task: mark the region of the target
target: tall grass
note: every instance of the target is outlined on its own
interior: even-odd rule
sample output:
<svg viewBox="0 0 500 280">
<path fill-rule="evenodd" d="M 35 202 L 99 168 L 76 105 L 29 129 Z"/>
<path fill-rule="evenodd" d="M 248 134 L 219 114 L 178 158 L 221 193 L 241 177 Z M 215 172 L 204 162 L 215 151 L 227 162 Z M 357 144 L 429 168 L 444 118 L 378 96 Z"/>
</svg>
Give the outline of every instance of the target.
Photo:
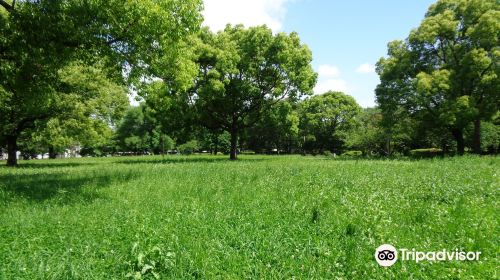
<svg viewBox="0 0 500 280">
<path fill-rule="evenodd" d="M 497 256 L 499 240 L 498 207 L 500 159 L 495 157 L 471 157 L 415 161 L 337 160 L 319 157 L 284 157 L 244 156 L 238 162 L 229 162 L 223 157 L 198 156 L 184 157 L 164 157 L 111 158 L 21 162 L 19 169 L 0 167 L 0 279 L 76 279 L 173 278 L 232 279 L 236 278 L 357 279 L 494 279 L 499 263 Z M 455 250 L 482 251 L 480 262 L 398 262 L 390 268 L 381 268 L 374 260 L 374 250 L 385 242 L 401 248 L 415 248 L 421 251 Z"/>
</svg>

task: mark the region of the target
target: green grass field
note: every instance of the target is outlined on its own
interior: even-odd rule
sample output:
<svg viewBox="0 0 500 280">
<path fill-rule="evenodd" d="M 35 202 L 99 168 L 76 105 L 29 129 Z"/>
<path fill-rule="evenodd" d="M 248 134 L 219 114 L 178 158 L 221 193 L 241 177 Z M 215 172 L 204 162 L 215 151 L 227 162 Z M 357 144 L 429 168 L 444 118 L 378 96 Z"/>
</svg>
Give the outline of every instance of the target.
<svg viewBox="0 0 500 280">
<path fill-rule="evenodd" d="M 319 157 L 300 157 L 242 156 L 238 162 L 229 162 L 225 157 L 199 156 L 183 157 L 171 156 L 164 159 L 160 157 L 143 157 L 61 160 L 22 161 L 19 168 L 0 167 L 0 279 L 123 279 L 129 278 L 174 279 L 197 278 L 206 279 L 387 279 L 498 279 L 499 217 L 500 157 L 471 157 L 415 161 L 403 160 L 342 160 Z M 422 262 L 399 261 L 391 268 L 381 268 L 374 259 L 375 249 L 385 242 L 400 248 L 413 248 L 423 251 L 453 250 L 482 251 L 480 261 Z"/>
</svg>

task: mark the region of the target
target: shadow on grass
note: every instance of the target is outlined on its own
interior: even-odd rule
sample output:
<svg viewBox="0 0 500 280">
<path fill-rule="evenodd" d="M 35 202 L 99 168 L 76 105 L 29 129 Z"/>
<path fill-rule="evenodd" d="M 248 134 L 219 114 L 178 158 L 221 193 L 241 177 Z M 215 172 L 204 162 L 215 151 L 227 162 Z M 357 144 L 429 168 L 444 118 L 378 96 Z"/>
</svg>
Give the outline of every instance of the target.
<svg viewBox="0 0 500 280">
<path fill-rule="evenodd" d="M 129 158 L 127 159 L 114 161 L 113 163 L 128 164 L 171 164 L 194 163 L 207 163 L 228 162 L 232 162 L 226 157 L 212 157 L 214 158 L 206 157 L 167 157 L 163 158 L 148 159 L 150 158 L 134 159 Z M 250 161 L 254 162 L 266 160 L 262 158 L 240 158 L 234 162 L 246 162 Z"/>
<path fill-rule="evenodd" d="M 351 162 L 364 161 L 381 162 L 385 161 L 390 162 L 395 162 L 400 161 L 404 162 L 425 161 L 449 159 L 453 157 L 445 157 L 423 158 L 401 157 L 387 157 L 379 156 L 381 157 L 372 156 L 374 157 L 358 156 L 360 157 L 353 156 L 349 157 L 339 156 L 335 157 L 331 156 L 313 156 L 316 158 L 325 160 L 338 161 L 342 161 Z M 314 157 L 312 156 L 305 156 L 308 157 Z"/>
<path fill-rule="evenodd" d="M 130 172 L 111 173 L 107 171 L 96 174 L 92 174 L 88 172 L 70 173 L 49 173 L 27 174 L 12 174 L 0 176 L 0 200 L 7 202 L 22 199 L 37 203 L 48 201 L 63 205 L 77 203 L 89 203 L 99 198 L 103 198 L 102 194 L 99 190 L 107 187 L 116 182 L 132 180 L 138 176 L 138 172 Z M 4 197 L 2 200 L 2 191 Z"/>
<path fill-rule="evenodd" d="M 41 168 L 39 169 L 46 168 L 59 168 L 72 167 L 91 166 L 95 165 L 98 163 L 90 162 L 60 162 L 60 160 L 57 162 L 52 162 L 49 160 L 42 162 L 31 161 L 27 162 L 27 161 L 20 162 L 16 168 Z"/>
</svg>

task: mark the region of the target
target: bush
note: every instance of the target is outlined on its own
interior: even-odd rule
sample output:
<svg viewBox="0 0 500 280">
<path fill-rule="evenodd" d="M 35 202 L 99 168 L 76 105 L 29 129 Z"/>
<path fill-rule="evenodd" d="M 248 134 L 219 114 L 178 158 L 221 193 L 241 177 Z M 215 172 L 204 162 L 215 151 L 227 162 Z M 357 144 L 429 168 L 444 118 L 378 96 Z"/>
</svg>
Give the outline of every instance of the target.
<svg viewBox="0 0 500 280">
<path fill-rule="evenodd" d="M 181 153 L 182 154 L 190 155 L 194 153 L 199 147 L 198 142 L 195 140 L 191 140 L 179 146 L 178 149 Z"/>
<path fill-rule="evenodd" d="M 411 150 L 410 152 L 410 156 L 416 158 L 430 158 L 442 155 L 442 149 L 434 148 L 427 148 L 423 149 L 419 149 Z"/>
<path fill-rule="evenodd" d="M 323 154 L 325 156 L 329 157 L 333 157 L 334 155 L 332 152 L 327 150 L 328 151 L 324 151 Z"/>
<path fill-rule="evenodd" d="M 353 151 L 346 151 L 346 152 L 342 154 L 342 156 L 351 157 L 359 157 L 363 155 L 363 152 L 361 151 L 355 150 L 351 150 Z"/>
<path fill-rule="evenodd" d="M 243 151 L 239 154 L 244 155 L 253 155 L 257 154 L 253 151 L 249 150 L 245 151 Z"/>
</svg>

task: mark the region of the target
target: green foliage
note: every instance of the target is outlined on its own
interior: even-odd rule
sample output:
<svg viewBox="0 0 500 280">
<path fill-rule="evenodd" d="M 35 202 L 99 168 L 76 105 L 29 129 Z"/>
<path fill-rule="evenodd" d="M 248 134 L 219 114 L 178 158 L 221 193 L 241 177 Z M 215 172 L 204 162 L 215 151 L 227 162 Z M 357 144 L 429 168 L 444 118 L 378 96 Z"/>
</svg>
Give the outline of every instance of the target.
<svg viewBox="0 0 500 280">
<path fill-rule="evenodd" d="M 271 110 L 274 104 L 280 100 L 287 98 L 294 100 L 304 95 L 310 94 L 316 81 L 316 75 L 311 67 L 312 55 L 308 47 L 301 43 L 297 33 L 287 34 L 283 33 L 273 34 L 271 30 L 265 26 L 246 28 L 240 25 L 236 26 L 227 26 L 225 30 L 216 34 L 211 33 L 208 29 L 203 30 L 195 44 L 195 60 L 199 66 L 199 71 L 194 84 L 194 88 L 189 90 L 190 94 L 196 97 L 195 106 L 202 124 L 207 128 L 213 130 L 224 130 L 231 134 L 231 158 L 235 160 L 238 138 L 245 129 L 252 126 Z"/>
<path fill-rule="evenodd" d="M 137 280 L 144 279 L 151 279 L 152 276 L 155 279 L 160 279 L 161 274 L 166 274 L 169 270 L 173 268 L 175 264 L 175 253 L 167 250 L 161 245 L 157 245 L 146 251 L 141 251 L 140 248 L 139 242 L 136 242 L 133 246 L 131 254 L 135 260 L 127 262 L 127 264 L 132 271 L 124 275 L 129 278 Z"/>
<path fill-rule="evenodd" d="M 347 151 L 342 154 L 342 156 L 347 157 L 359 157 L 363 155 L 363 152 L 362 151 L 350 150 L 352 151 Z"/>
<path fill-rule="evenodd" d="M 216 131 L 211 133 L 208 129 L 200 129 L 200 134 L 197 138 L 199 139 L 199 146 L 200 150 L 207 151 L 213 154 L 217 154 L 221 151 L 221 154 L 229 154 L 230 150 L 230 135 L 227 131 L 219 132 Z"/>
<path fill-rule="evenodd" d="M 481 128 L 480 132 L 481 136 L 481 149 L 482 153 L 496 154 L 500 152 L 500 124 L 496 124 L 491 122 L 481 122 Z M 474 134 L 474 129 L 473 125 L 469 125 L 466 129 L 465 135 L 467 144 L 472 147 Z"/>
<path fill-rule="evenodd" d="M 26 129 L 39 129 L 51 118 L 66 119 L 65 115 L 70 109 L 60 105 L 66 99 L 84 99 L 88 96 L 77 91 L 68 96 L 64 90 L 60 91 L 60 85 L 65 83 L 67 78 L 75 81 L 72 70 L 65 74 L 60 72 L 77 60 L 86 66 L 99 64 L 104 69 L 102 75 L 110 79 L 115 83 L 139 84 L 146 77 L 157 77 L 168 78 L 166 71 L 157 71 L 158 68 L 175 71 L 181 56 L 179 50 L 183 44 L 180 40 L 197 29 L 201 20 L 201 2 L 197 0 L 133 0 L 124 2 L 116 0 L 102 0 L 82 1 L 63 0 L 59 1 L 17 1 L 15 6 L 2 2 L 0 21 L 0 107 L 0 138 L 7 140 L 9 150 L 16 151 L 18 138 Z M 92 84 L 92 79 L 83 78 L 79 84 Z M 99 110 L 112 110 L 113 107 L 100 106 Z M 16 165 L 15 158 L 10 158 L 9 165 Z M 110 89 L 110 81 L 101 85 Z M 124 69 L 127 73 L 127 80 L 123 81 Z M 108 98 L 113 99 L 118 96 L 110 94 Z M 112 90 L 121 90 L 118 85 Z M 89 71 L 90 75 L 96 71 Z"/>
<path fill-rule="evenodd" d="M 397 160 L 326 160 L 322 157 L 282 156 L 241 156 L 239 161 L 230 163 L 225 156 L 195 156 L 91 158 L 47 161 L 20 161 L 20 169 L 0 168 L 0 279 L 126 279 L 126 275 L 154 279 L 153 271 L 162 279 L 249 279 L 292 279 L 438 279 L 452 275 L 465 279 L 494 279 L 498 273 L 498 169 L 500 157 L 457 157 L 419 161 Z M 393 244 L 397 248 L 415 248 L 425 251 L 460 248 L 466 251 L 482 251 L 481 260 L 472 262 L 398 262 L 389 269 L 382 268 L 374 261 L 374 249 L 385 243 Z"/>
<path fill-rule="evenodd" d="M 334 157 L 336 154 L 333 153 L 327 150 L 328 151 L 324 151 L 323 154 L 325 156 L 330 157 Z"/>
<path fill-rule="evenodd" d="M 180 154 L 190 155 L 192 154 L 199 149 L 199 146 L 198 141 L 194 140 L 192 140 L 178 146 L 178 150 L 182 153 Z"/>
<path fill-rule="evenodd" d="M 168 135 L 162 134 L 163 129 L 155 117 L 155 115 L 148 106 L 141 102 L 141 105 L 137 107 L 130 107 L 121 121 L 116 131 L 115 138 L 117 142 L 119 149 L 124 152 L 147 153 L 155 153 L 157 154 L 163 151 L 163 149 L 167 150 L 172 149 L 175 144 L 173 140 Z"/>
<path fill-rule="evenodd" d="M 355 119 L 355 125 L 353 129 L 348 132 L 346 139 L 346 145 L 350 148 L 362 150 L 364 154 L 370 155 L 373 154 L 384 154 L 388 137 L 387 132 L 382 125 L 383 117 L 380 109 L 374 108 L 368 108 L 362 110 L 360 114 Z"/>
<path fill-rule="evenodd" d="M 171 150 L 175 148 L 175 142 L 172 138 L 167 135 L 162 135 L 161 141 L 162 149 L 165 152 L 169 150 Z"/>
<path fill-rule="evenodd" d="M 426 126 L 443 131 L 447 130 L 456 139 L 458 152 L 462 154 L 464 150 L 464 129 L 474 120 L 476 127 L 473 147 L 480 147 L 479 125 L 482 120 L 489 120 L 499 110 L 500 90 L 500 70 L 498 62 L 500 55 L 499 43 L 500 25 L 500 4 L 495 0 L 474 1 L 456 0 L 440 0 L 430 7 L 420 26 L 412 31 L 406 41 L 394 41 L 388 44 L 388 57 L 380 59 L 376 67 L 382 81 L 376 90 L 377 100 L 383 112 L 387 127 L 391 127 L 400 120 L 410 117 L 417 120 Z"/>
<path fill-rule="evenodd" d="M 295 107 L 297 106 L 286 100 L 285 101 L 281 101 L 267 111 L 263 113 L 257 122 L 253 126 L 248 128 L 242 137 L 242 141 L 248 149 L 269 152 L 275 149 L 286 151 L 288 153 L 292 153 L 292 148 L 297 146 L 299 141 L 299 114 Z"/>
<path fill-rule="evenodd" d="M 354 99 L 353 97 L 340 92 L 328 92 L 322 95 L 316 95 L 306 100 L 301 104 L 300 113 L 300 123 L 301 133 L 306 136 L 305 148 L 309 150 L 319 150 L 321 154 L 325 149 L 333 152 L 337 152 L 342 149 L 347 134 L 355 125 L 356 116 L 361 112 L 361 108 Z"/>
<path fill-rule="evenodd" d="M 155 119 L 157 123 L 161 127 L 163 131 L 179 141 L 184 142 L 194 138 L 202 129 L 197 123 L 197 113 L 188 95 L 180 92 L 173 92 L 173 89 L 165 83 L 161 81 L 155 81 L 141 88 L 140 94 L 145 100 L 145 105 L 148 109 L 151 118 Z"/>
<path fill-rule="evenodd" d="M 411 150 L 410 152 L 410 156 L 417 158 L 429 158 L 433 157 L 440 156 L 444 153 L 443 152 L 441 149 L 435 148 L 426 148 L 424 149 L 419 149 Z"/>
<path fill-rule="evenodd" d="M 499 153 L 500 151 L 500 125 L 496 125 L 492 123 L 488 122 L 483 122 L 481 125 L 481 147 L 482 151 L 493 154 L 494 153 Z"/>
<path fill-rule="evenodd" d="M 49 147 L 57 152 L 61 152 L 70 146 L 103 146 L 109 143 L 113 133 L 110 127 L 115 125 L 123 115 L 128 105 L 128 100 L 126 88 L 113 82 L 107 78 L 102 68 L 95 66 L 86 66 L 79 63 L 74 63 L 60 70 L 61 83 L 58 90 L 60 93 L 51 107 L 59 113 L 47 118 L 45 122 L 40 123 L 32 132 L 29 138 L 21 140 L 36 143 L 42 147 Z"/>
</svg>

